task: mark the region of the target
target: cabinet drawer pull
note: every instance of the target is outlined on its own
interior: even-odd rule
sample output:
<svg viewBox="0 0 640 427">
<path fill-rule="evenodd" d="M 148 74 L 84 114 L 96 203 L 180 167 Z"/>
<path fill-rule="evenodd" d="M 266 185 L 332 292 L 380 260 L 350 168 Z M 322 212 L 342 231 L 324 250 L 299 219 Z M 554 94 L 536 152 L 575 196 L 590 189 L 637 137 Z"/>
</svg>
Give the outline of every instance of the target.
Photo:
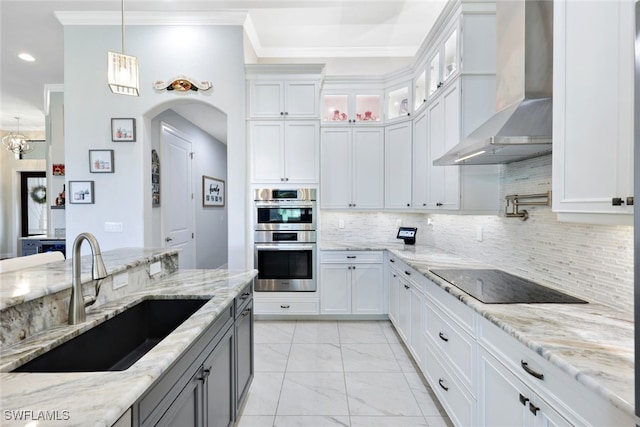
<svg viewBox="0 0 640 427">
<path fill-rule="evenodd" d="M 290 308 L 290 305 L 281 305 L 280 307 L 284 309 L 286 309 Z"/>
<path fill-rule="evenodd" d="M 530 402 L 529 405 L 529 409 L 531 413 L 535 416 L 537 415 L 537 413 L 540 409 L 541 408 L 537 407 Z"/>
<path fill-rule="evenodd" d="M 440 339 L 444 341 L 444 342 L 448 342 L 449 340 L 449 339 L 446 335 L 441 332 L 439 332 L 439 335 Z"/>
<path fill-rule="evenodd" d="M 404 287 L 404 288 L 408 290 L 409 288 L 410 290 L 410 286 L 409 286 L 405 284 Z"/>
<path fill-rule="evenodd" d="M 443 379 L 439 379 L 438 382 L 440 386 L 444 391 L 448 391 L 449 389 L 449 387 L 446 387 L 444 384 L 444 383 Z"/>
<path fill-rule="evenodd" d="M 243 293 L 241 297 L 240 298 L 240 299 L 245 300 L 251 295 L 249 292 L 245 292 L 247 293 Z"/>
<path fill-rule="evenodd" d="M 250 314 L 251 313 L 251 309 L 246 309 L 242 312 L 242 316 L 246 316 Z"/>
<path fill-rule="evenodd" d="M 346 257 L 348 259 L 356 259 L 356 256 L 355 255 L 351 255 Z"/>
<path fill-rule="evenodd" d="M 388 260 L 392 263 L 395 263 L 395 260 L 394 259 L 390 259 Z"/>
<path fill-rule="evenodd" d="M 527 362 L 521 360 L 521 365 L 524 370 L 529 374 L 534 377 L 540 380 L 544 380 L 544 375 L 535 371 L 529 367 Z"/>
<path fill-rule="evenodd" d="M 405 275 L 410 275 L 412 274 L 408 271 L 404 271 Z"/>
<path fill-rule="evenodd" d="M 201 381 L 204 383 L 207 379 L 211 372 L 211 370 L 209 369 L 203 369 L 202 374 L 202 376 L 197 379 Z"/>
<path fill-rule="evenodd" d="M 529 400 L 528 398 L 521 394 L 519 394 L 519 399 L 523 406 L 527 406 L 526 405 Z"/>
</svg>

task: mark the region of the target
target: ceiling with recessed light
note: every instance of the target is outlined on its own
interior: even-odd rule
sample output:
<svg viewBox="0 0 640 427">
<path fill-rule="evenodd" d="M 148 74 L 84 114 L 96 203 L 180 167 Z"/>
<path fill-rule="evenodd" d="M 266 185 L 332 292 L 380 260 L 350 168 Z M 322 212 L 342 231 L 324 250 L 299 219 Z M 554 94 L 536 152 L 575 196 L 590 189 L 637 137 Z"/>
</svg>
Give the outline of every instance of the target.
<svg viewBox="0 0 640 427">
<path fill-rule="evenodd" d="M 413 57 L 445 5 L 445 0 L 369 0 L 365 1 L 269 0 L 125 0 L 125 12 L 197 12 L 246 11 L 248 18 L 245 22 L 247 37 L 259 58 L 273 62 L 284 57 L 289 62 L 334 58 L 370 58 Z M 20 117 L 21 131 L 44 130 L 44 102 L 45 85 L 63 84 L 63 27 L 53 14 L 57 11 L 120 11 L 121 2 L 117 0 L 0 0 L 0 129 L 10 131 L 15 125 L 15 117 Z M 29 62 L 17 58 L 22 52 L 34 56 L 35 61 Z"/>
</svg>

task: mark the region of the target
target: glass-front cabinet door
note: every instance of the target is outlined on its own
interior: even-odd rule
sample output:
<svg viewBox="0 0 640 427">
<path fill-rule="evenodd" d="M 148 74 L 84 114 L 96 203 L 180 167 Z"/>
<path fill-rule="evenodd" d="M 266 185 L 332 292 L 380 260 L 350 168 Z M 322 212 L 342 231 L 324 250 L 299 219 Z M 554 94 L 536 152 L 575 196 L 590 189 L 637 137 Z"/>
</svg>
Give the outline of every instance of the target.
<svg viewBox="0 0 640 427">
<path fill-rule="evenodd" d="M 410 85 L 407 84 L 387 92 L 387 119 L 391 120 L 410 115 Z"/>
<path fill-rule="evenodd" d="M 426 70 L 424 70 L 416 79 L 414 82 L 414 112 L 418 110 L 426 101 L 427 96 L 426 93 Z"/>
<path fill-rule="evenodd" d="M 364 93 L 347 92 L 343 93 L 324 93 L 322 99 L 322 120 L 324 124 L 353 123 L 379 123 L 381 120 L 381 98 L 380 94 L 372 93 Z"/>
<path fill-rule="evenodd" d="M 429 96 L 433 95 L 436 91 L 442 84 L 440 77 L 440 54 L 439 49 L 433 56 L 429 63 L 429 69 L 428 67 L 429 77 L 429 90 L 428 92 Z"/>
<path fill-rule="evenodd" d="M 458 34 L 457 29 L 456 27 L 446 39 L 443 46 L 444 70 L 443 81 L 445 81 L 452 75 L 457 71 L 458 67 L 458 61 L 457 63 L 458 55 L 457 56 Z"/>
<path fill-rule="evenodd" d="M 444 85 L 446 81 L 457 73 L 459 68 L 458 41 L 458 28 L 456 24 L 438 46 L 435 52 L 433 52 L 428 65 L 428 97 L 432 96 L 438 89 Z"/>
</svg>

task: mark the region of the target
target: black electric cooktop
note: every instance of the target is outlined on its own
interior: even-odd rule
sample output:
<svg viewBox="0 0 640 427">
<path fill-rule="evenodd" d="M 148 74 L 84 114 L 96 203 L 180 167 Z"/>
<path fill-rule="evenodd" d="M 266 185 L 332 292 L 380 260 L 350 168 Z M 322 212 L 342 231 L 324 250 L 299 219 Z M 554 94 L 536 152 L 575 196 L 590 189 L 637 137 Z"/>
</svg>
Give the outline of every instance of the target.
<svg viewBox="0 0 640 427">
<path fill-rule="evenodd" d="M 525 303 L 588 303 L 582 300 L 528 280 L 497 269 L 436 269 L 430 271 L 483 303 L 494 304 Z"/>
</svg>

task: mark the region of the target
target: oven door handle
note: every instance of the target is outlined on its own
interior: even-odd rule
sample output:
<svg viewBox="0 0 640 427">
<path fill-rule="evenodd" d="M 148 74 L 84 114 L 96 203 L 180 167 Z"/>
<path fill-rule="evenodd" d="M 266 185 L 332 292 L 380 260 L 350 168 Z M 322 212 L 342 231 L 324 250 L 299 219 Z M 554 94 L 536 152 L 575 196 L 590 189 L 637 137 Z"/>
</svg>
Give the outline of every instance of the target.
<svg viewBox="0 0 640 427">
<path fill-rule="evenodd" d="M 313 202 L 301 201 L 295 202 L 297 201 L 289 202 L 266 202 L 255 202 L 256 208 L 281 208 L 285 209 L 290 208 L 313 207 Z"/>
<path fill-rule="evenodd" d="M 256 250 L 264 250 L 287 251 L 311 250 L 315 248 L 311 245 L 286 244 L 284 245 L 262 245 L 256 244 L 255 247 Z"/>
</svg>

